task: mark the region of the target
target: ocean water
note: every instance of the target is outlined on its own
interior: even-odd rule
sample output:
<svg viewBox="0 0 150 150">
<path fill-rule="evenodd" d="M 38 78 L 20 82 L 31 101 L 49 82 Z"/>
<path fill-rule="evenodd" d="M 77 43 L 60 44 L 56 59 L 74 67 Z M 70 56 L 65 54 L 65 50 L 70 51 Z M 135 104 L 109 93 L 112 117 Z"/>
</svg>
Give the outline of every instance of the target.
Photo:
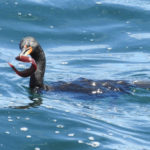
<svg viewBox="0 0 150 150">
<path fill-rule="evenodd" d="M 0 86 L 0 150 L 84 150 L 150 150 L 150 89 L 134 88 L 129 93 L 120 94 L 114 97 L 110 92 L 109 96 L 103 97 L 94 96 L 90 97 L 86 94 L 80 99 L 78 93 L 66 93 L 48 92 L 43 91 L 43 94 L 31 94 L 29 88 L 29 78 L 22 78 L 16 75 L 6 62 L 10 62 L 21 69 L 27 67 L 26 64 L 20 63 L 15 60 L 20 51 L 18 45 L 21 39 L 26 36 L 32 36 L 37 39 L 45 51 L 47 62 L 45 78 L 45 83 L 61 81 L 70 82 L 82 77 L 87 79 L 98 80 L 108 79 L 109 80 L 124 80 L 131 82 L 137 80 L 146 81 L 150 80 L 150 0 L 109 0 L 44 0 L 0 0 Z"/>
</svg>

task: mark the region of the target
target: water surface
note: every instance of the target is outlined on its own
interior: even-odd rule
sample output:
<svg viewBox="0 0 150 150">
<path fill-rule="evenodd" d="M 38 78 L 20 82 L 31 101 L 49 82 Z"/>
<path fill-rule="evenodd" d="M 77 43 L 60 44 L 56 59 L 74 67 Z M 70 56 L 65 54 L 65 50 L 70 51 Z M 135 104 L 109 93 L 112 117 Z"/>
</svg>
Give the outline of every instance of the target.
<svg viewBox="0 0 150 150">
<path fill-rule="evenodd" d="M 79 0 L 65 0 L 61 1 L 49 0 L 29 0 L 25 1 L 3 0 L 0 3 L 0 56 L 0 118 L 1 122 L 0 129 L 0 150 L 7 150 L 17 149 L 26 150 L 71 150 L 91 150 L 95 149 L 108 150 L 149 150 L 150 144 L 149 140 L 150 138 L 150 93 L 149 89 L 133 88 L 129 94 L 120 94 L 116 96 L 98 97 L 90 98 L 87 94 L 81 97 L 77 94 L 70 93 L 44 92 L 40 95 L 33 95 L 29 93 L 29 78 L 21 78 L 14 73 L 6 62 L 11 62 L 19 68 L 24 68 L 25 64 L 17 63 L 14 58 L 20 53 L 18 45 L 21 39 L 26 36 L 32 36 L 36 38 L 43 48 L 46 54 L 47 64 L 45 79 L 46 83 L 61 81 L 71 82 L 81 77 L 96 80 L 110 79 L 111 80 L 125 80 L 131 82 L 137 80 L 150 80 L 149 74 L 150 58 L 149 47 L 150 33 L 149 29 L 150 23 L 150 2 L 147 0 L 136 0 L 132 1 L 124 0 L 93 0 L 89 1 Z"/>
</svg>

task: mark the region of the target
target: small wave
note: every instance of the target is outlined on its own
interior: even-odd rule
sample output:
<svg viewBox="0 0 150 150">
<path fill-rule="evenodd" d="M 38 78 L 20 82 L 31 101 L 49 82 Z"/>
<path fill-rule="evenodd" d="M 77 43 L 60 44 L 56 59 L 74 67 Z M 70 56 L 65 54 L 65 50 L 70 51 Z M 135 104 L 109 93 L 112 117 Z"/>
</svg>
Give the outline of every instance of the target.
<svg viewBox="0 0 150 150">
<path fill-rule="evenodd" d="M 28 2 L 31 2 L 40 4 L 45 5 L 49 5 L 58 7 L 63 6 L 65 8 L 70 8 L 72 9 L 78 7 L 90 7 L 96 4 L 98 5 L 105 4 L 114 4 L 127 6 L 132 7 L 136 7 L 141 8 L 145 10 L 150 10 L 150 1 L 146 0 L 131 0 L 133 1 L 127 0 L 112 0 L 114 1 L 110 0 L 94 0 L 86 2 L 82 0 L 77 0 L 74 2 L 75 1 L 66 0 L 57 2 L 54 0 L 48 1 L 50 0 L 28 0 Z"/>
<path fill-rule="evenodd" d="M 49 1 L 50 0 L 27 0 L 30 2 L 37 3 L 43 5 L 50 5 L 55 7 L 59 7 L 63 8 L 61 7 L 65 8 L 74 9 L 82 7 L 82 8 L 85 7 L 83 8 L 92 7 L 90 6 L 96 3 L 93 1 L 86 1 L 86 2 L 83 0 L 70 1 L 70 0 L 57 1 L 53 0 Z"/>
<path fill-rule="evenodd" d="M 131 0 L 133 1 L 129 0 L 120 0 L 122 1 L 118 0 L 112 0 L 114 1 L 110 0 L 101 0 L 101 3 L 108 3 L 120 5 L 128 6 L 133 7 L 137 7 L 141 8 L 145 10 L 150 10 L 150 1 L 146 0 Z"/>
<path fill-rule="evenodd" d="M 150 33 L 137 33 L 133 34 L 129 34 L 129 38 L 130 37 L 140 40 L 145 39 L 150 39 Z"/>
<path fill-rule="evenodd" d="M 31 2 L 43 4 L 49 2 L 48 0 L 27 0 Z"/>
<path fill-rule="evenodd" d="M 54 51 L 58 51 L 56 52 L 61 51 L 61 52 L 64 51 L 62 52 L 68 51 L 72 50 L 71 51 L 86 50 L 97 49 L 102 49 L 109 48 L 109 45 L 100 44 L 98 45 L 88 45 L 74 46 L 61 46 L 54 48 L 49 49 L 52 51 L 53 50 Z"/>
</svg>

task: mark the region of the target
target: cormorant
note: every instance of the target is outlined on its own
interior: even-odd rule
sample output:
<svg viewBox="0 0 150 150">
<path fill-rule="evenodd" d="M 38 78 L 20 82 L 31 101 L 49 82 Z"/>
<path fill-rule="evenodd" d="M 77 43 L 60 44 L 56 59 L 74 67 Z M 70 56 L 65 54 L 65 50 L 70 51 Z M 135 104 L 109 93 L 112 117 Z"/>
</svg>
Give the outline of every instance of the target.
<svg viewBox="0 0 150 150">
<path fill-rule="evenodd" d="M 23 71 L 22 72 L 17 70 L 14 66 L 9 63 L 9 64 L 14 70 L 17 74 L 23 77 L 31 76 L 30 77 L 30 82 L 29 84 L 31 89 L 35 91 L 42 90 L 59 91 L 63 91 L 68 92 L 68 91 L 72 92 L 76 92 L 92 94 L 102 94 L 115 92 L 125 92 L 125 93 L 134 85 L 141 85 L 137 82 L 134 83 L 136 84 L 131 84 L 126 81 L 118 80 L 100 80 L 96 81 L 84 78 L 80 78 L 72 82 L 64 82 L 62 81 L 56 82 L 49 86 L 44 84 L 44 76 L 46 64 L 46 61 L 45 54 L 42 48 L 38 42 L 32 37 L 26 37 L 21 40 L 19 46 L 21 50 L 20 56 L 16 57 L 16 59 L 20 61 L 27 62 L 31 62 L 32 64 L 30 68 Z M 28 57 L 29 54 L 32 57 Z"/>
</svg>

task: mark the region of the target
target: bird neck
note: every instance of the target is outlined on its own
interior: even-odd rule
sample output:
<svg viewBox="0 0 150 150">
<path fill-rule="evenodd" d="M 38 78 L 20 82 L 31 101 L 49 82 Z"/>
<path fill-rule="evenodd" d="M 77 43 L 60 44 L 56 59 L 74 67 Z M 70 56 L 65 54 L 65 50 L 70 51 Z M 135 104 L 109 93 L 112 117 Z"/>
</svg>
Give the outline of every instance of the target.
<svg viewBox="0 0 150 150">
<path fill-rule="evenodd" d="M 39 47 L 35 49 L 35 51 L 31 56 L 35 61 L 37 65 L 37 70 L 31 75 L 30 80 L 30 88 L 32 89 L 39 88 L 37 89 L 41 88 L 40 89 L 44 87 L 44 75 L 45 71 L 46 61 L 45 55 L 43 50 L 39 45 Z"/>
</svg>

